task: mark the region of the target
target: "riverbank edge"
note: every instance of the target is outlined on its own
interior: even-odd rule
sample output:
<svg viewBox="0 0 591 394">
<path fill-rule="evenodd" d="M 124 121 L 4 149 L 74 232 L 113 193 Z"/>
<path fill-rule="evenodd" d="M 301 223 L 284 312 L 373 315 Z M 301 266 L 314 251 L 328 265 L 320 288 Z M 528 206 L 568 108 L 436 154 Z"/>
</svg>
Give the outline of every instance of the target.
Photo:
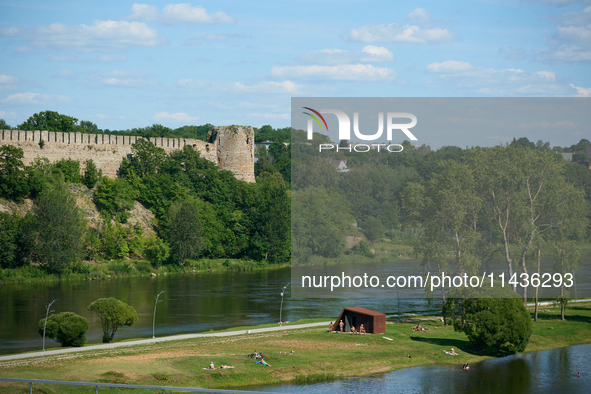
<svg viewBox="0 0 591 394">
<path fill-rule="evenodd" d="M 319 318 L 315 319 L 302 319 L 296 322 L 287 324 L 281 328 L 273 324 L 254 326 L 237 327 L 219 331 L 187 335 L 199 335 L 203 337 L 215 337 L 235 335 L 243 336 L 249 334 L 264 334 L 268 332 L 282 330 L 291 330 L 301 328 L 313 329 L 329 323 L 327 319 Z M 382 368 L 378 371 L 374 370 L 361 370 L 353 372 L 338 371 L 322 377 L 318 374 L 306 375 L 306 381 L 331 380 L 370 376 L 394 371 L 400 369 L 428 365 L 450 365 L 450 363 L 435 363 L 415 357 L 413 365 L 404 366 L 399 364 L 392 367 Z M 555 342 L 550 342 L 543 346 L 538 346 L 522 353 L 528 353 L 572 346 L 590 344 L 589 337 L 583 340 L 571 343 L 552 346 Z M 263 386 L 269 386 L 277 384 L 292 384 L 303 383 L 301 375 L 287 381 L 279 378 L 266 382 Z M 213 386 L 204 388 L 218 389 L 222 388 L 231 390 L 248 389 L 254 387 L 261 387 L 260 383 L 238 385 L 240 386 Z M 198 338 L 185 338 L 181 335 L 175 336 L 158 338 L 161 344 L 173 342 L 179 342 Z M 99 349 L 69 348 L 73 351 L 81 351 L 90 350 L 99 351 L 103 350 L 109 352 L 111 357 L 119 350 L 106 348 L 102 344 Z M 473 364 L 496 357 L 481 355 L 471 355 L 469 362 Z M 414 319 L 426 317 L 416 313 L 387 316 L 389 320 L 402 317 L 409 317 Z M 117 344 L 125 349 L 139 345 L 146 345 L 146 343 L 134 343 L 132 339 Z M 581 306 L 590 310 L 591 305 L 590 300 L 580 300 Z M 40 353 L 40 356 L 56 356 L 50 351 Z M 35 356 L 24 353 L 19 358 L 30 358 Z M 555 315 L 559 313 L 559 308 L 553 307 Z M 561 330 L 553 331 L 553 336 L 558 335 Z M 0 358 L 1 362 L 14 360 L 3 360 L 5 356 Z M 304 323 L 312 320 L 317 321 L 312 323 Z M 91 358 L 98 354 L 91 354 Z M 430 312 L 431 318 L 438 315 L 432 315 Z M 531 313 L 531 305 L 529 308 Z"/>
<path fill-rule="evenodd" d="M 80 352 L 96 350 L 108 350 L 123 347 L 136 346 L 154 343 L 171 342 L 199 338 L 245 335 L 268 332 L 318 327 L 325 326 L 335 321 L 336 317 L 331 318 L 315 318 L 301 319 L 295 322 L 283 322 L 282 326 L 271 323 L 254 326 L 244 326 L 232 327 L 225 329 L 213 331 L 189 334 L 179 334 L 161 337 L 151 338 L 129 338 L 113 343 L 87 344 L 81 347 L 65 347 L 51 348 L 45 351 L 32 351 L 20 353 L 0 355 L 0 362 L 19 359 L 57 355 L 65 353 Z M 441 311 L 432 309 L 415 311 L 387 314 L 386 319 L 390 320 L 404 318 L 441 317 L 443 316 Z M 589 299 L 582 299 L 575 301 L 570 301 L 568 305 L 577 304 L 588 304 L 578 306 L 591 307 L 591 298 Z M 559 306 L 552 302 L 539 302 L 538 305 L 548 307 L 559 310 Z M 527 303 L 527 310 L 532 313 L 536 303 Z M 561 347 L 562 346 L 558 346 L 521 352 L 526 353 L 534 351 L 546 350 Z"/>
<path fill-rule="evenodd" d="M 117 261 L 101 264 L 89 264 L 86 272 L 71 273 L 61 276 L 45 273 L 39 266 L 31 266 L 8 269 L 0 269 L 0 284 L 36 282 L 75 281 L 104 280 L 123 278 L 159 276 L 165 276 L 177 274 L 193 274 L 207 272 L 237 271 L 272 270 L 291 267 L 290 263 L 271 264 L 249 260 L 233 259 L 203 259 L 195 261 L 189 261 L 184 265 L 162 265 L 158 267 L 154 267 L 148 262 L 144 260 L 133 260 Z"/>
</svg>

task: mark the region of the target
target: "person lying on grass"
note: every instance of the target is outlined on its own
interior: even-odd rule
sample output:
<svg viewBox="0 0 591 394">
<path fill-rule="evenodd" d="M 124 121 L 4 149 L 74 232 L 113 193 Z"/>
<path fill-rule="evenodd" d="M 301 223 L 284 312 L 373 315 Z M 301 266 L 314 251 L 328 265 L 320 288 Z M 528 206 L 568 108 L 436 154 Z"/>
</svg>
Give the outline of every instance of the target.
<svg viewBox="0 0 591 394">
<path fill-rule="evenodd" d="M 279 353 L 282 354 L 293 354 L 296 352 L 292 350 L 293 351 L 287 352 L 280 351 Z"/>
<path fill-rule="evenodd" d="M 264 361 L 266 360 L 262 359 L 260 360 L 262 361 L 257 361 L 254 363 L 258 364 L 262 364 L 262 365 L 271 367 L 271 365 Z"/>
<path fill-rule="evenodd" d="M 235 368 L 235 366 L 223 365 L 222 366 L 221 364 L 220 369 L 231 369 Z"/>
</svg>

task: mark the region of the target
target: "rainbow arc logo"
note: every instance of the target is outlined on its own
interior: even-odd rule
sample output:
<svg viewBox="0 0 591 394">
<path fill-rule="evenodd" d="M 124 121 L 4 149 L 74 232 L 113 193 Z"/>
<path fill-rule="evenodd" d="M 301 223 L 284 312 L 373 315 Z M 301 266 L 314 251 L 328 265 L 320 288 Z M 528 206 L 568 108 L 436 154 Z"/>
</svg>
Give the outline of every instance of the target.
<svg viewBox="0 0 591 394">
<path fill-rule="evenodd" d="M 318 116 L 321 119 L 325 126 L 327 131 L 328 131 L 328 127 L 326 122 L 323 116 L 317 111 L 311 108 L 307 107 L 301 107 L 308 110 L 312 112 Z M 305 114 L 313 118 L 319 125 L 321 129 L 322 131 L 323 129 L 322 124 L 321 124 L 319 119 L 315 116 L 312 114 L 308 112 L 303 112 L 303 114 Z"/>
</svg>

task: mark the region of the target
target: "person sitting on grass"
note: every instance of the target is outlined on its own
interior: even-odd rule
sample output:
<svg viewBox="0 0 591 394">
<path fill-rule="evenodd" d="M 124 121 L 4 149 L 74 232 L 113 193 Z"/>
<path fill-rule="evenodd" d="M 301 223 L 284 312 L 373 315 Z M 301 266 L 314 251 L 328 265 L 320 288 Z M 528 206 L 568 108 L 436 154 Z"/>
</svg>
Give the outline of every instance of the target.
<svg viewBox="0 0 591 394">
<path fill-rule="evenodd" d="M 366 334 L 366 331 L 363 324 L 360 325 L 359 334 Z"/>
<path fill-rule="evenodd" d="M 357 333 L 356 332 L 355 326 L 351 326 L 351 333 L 353 334 Z"/>
<path fill-rule="evenodd" d="M 211 370 L 215 369 L 213 361 L 211 361 L 209 367 L 204 369 L 209 369 Z"/>
</svg>

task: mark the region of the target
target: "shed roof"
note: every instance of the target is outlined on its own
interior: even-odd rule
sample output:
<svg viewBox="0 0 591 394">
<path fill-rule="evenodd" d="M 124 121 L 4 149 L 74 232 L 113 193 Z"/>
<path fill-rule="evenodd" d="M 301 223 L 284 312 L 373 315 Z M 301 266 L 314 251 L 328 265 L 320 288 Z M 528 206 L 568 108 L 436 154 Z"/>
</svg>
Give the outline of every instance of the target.
<svg viewBox="0 0 591 394">
<path fill-rule="evenodd" d="M 344 308 L 344 310 L 350 311 L 363 314 L 366 315 L 373 316 L 377 316 L 384 315 L 385 317 L 385 314 L 367 309 L 365 308 L 357 307 L 354 307 L 350 308 Z"/>
</svg>

